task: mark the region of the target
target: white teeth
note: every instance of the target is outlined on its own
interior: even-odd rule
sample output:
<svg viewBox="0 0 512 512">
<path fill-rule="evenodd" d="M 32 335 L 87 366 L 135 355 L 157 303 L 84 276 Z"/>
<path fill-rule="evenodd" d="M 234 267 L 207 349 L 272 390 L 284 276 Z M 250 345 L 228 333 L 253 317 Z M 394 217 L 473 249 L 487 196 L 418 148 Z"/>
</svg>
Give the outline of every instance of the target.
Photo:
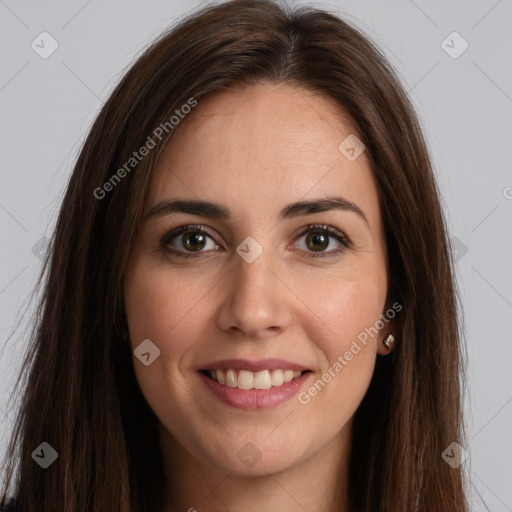
<svg viewBox="0 0 512 512">
<path fill-rule="evenodd" d="M 298 371 L 277 369 L 269 371 L 265 370 L 257 372 L 253 372 L 245 370 L 241 370 L 237 373 L 233 368 L 226 370 L 211 370 L 209 373 L 212 379 L 230 387 L 236 387 L 243 390 L 257 389 L 264 390 L 280 386 L 285 383 L 289 382 L 301 376 L 302 372 Z"/>
<path fill-rule="evenodd" d="M 253 388 L 254 386 L 254 375 L 251 371 L 241 370 L 238 375 L 238 387 L 239 389 L 248 390 Z"/>
<path fill-rule="evenodd" d="M 283 378 L 283 371 L 281 370 L 274 370 L 272 371 L 271 382 L 272 386 L 278 386 L 282 385 L 284 381 Z"/>
<path fill-rule="evenodd" d="M 237 387 L 237 377 L 235 371 L 231 369 L 230 369 L 226 371 L 226 385 L 230 387 Z"/>
<path fill-rule="evenodd" d="M 283 376 L 284 383 L 290 382 L 294 377 L 294 371 L 292 370 L 285 370 Z"/>
<path fill-rule="evenodd" d="M 263 370 L 265 371 L 261 371 L 254 374 L 254 388 L 259 389 L 269 389 L 273 386 L 272 385 L 270 374 L 268 370 Z"/>
</svg>

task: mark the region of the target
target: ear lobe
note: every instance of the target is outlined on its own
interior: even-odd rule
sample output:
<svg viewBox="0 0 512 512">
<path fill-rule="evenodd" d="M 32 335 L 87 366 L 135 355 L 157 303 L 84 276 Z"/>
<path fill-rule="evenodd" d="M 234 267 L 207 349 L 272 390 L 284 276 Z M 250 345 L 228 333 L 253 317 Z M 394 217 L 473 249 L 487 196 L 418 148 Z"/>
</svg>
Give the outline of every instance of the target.
<svg viewBox="0 0 512 512">
<path fill-rule="evenodd" d="M 395 350 L 401 330 L 400 326 L 400 322 L 395 318 L 388 321 L 379 334 L 378 339 L 378 343 L 377 350 L 378 354 L 384 356 L 389 354 Z"/>
<path fill-rule="evenodd" d="M 389 296 L 388 296 L 381 318 L 382 327 L 379 332 L 377 342 L 377 350 L 378 354 L 383 356 L 389 354 L 396 349 L 397 344 L 400 343 L 403 330 L 403 314 L 399 314 L 403 309 L 402 305 L 399 301 L 395 301 Z"/>
<path fill-rule="evenodd" d="M 385 356 L 390 354 L 394 351 L 396 347 L 397 339 L 395 335 L 390 332 L 380 337 L 378 344 L 377 351 L 378 355 Z"/>
</svg>

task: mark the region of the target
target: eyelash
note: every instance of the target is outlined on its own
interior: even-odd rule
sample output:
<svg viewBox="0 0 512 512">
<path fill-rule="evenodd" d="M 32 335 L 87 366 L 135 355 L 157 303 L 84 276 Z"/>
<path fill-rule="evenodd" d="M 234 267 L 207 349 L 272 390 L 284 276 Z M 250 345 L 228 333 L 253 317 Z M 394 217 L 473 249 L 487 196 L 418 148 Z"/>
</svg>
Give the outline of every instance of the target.
<svg viewBox="0 0 512 512">
<path fill-rule="evenodd" d="M 169 245 L 172 240 L 184 232 L 199 232 L 213 239 L 212 235 L 200 225 L 183 225 L 166 233 L 162 238 L 160 242 L 160 248 L 166 253 L 174 255 L 183 258 L 188 259 L 201 258 L 202 251 L 195 253 L 188 253 L 169 248 Z M 344 234 L 331 226 L 318 224 L 309 225 L 296 237 L 298 239 L 312 231 L 319 233 L 327 234 L 333 237 L 341 243 L 343 247 L 339 249 L 315 254 L 313 253 L 306 257 L 311 258 L 334 257 L 351 247 L 351 242 Z"/>
</svg>

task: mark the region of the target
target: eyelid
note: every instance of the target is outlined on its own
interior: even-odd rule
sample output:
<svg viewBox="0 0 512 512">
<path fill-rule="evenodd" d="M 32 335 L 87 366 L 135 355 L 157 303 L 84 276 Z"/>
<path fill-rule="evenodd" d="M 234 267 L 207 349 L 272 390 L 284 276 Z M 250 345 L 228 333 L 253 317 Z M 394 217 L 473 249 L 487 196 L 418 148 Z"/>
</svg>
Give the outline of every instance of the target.
<svg viewBox="0 0 512 512">
<path fill-rule="evenodd" d="M 348 245 L 352 245 L 352 243 L 348 236 L 340 230 L 332 226 L 325 224 L 309 224 L 300 230 L 295 236 L 296 239 L 310 232 L 318 231 L 322 231 L 333 237 L 340 239 Z"/>
<path fill-rule="evenodd" d="M 335 227 L 324 224 L 308 224 L 300 229 L 298 233 L 294 235 L 294 240 L 293 244 L 295 244 L 299 238 L 311 232 L 320 231 L 324 232 L 330 237 L 337 239 L 343 247 L 342 249 L 327 251 L 314 252 L 304 251 L 308 254 L 306 258 L 314 258 L 335 256 L 340 254 L 353 245 L 349 237 Z M 160 241 L 160 248 L 166 252 L 185 259 L 201 258 L 204 251 L 191 252 L 181 251 L 168 247 L 171 241 L 183 233 L 191 231 L 203 233 L 212 239 L 217 246 L 221 245 L 216 242 L 215 237 L 209 230 L 209 226 L 194 224 L 181 225 L 175 228 L 170 228 L 163 236 Z"/>
<path fill-rule="evenodd" d="M 208 226 L 195 224 L 187 224 L 185 225 L 181 225 L 174 228 L 169 228 L 163 236 L 160 241 L 161 244 L 165 245 L 169 244 L 172 239 L 185 232 L 190 231 L 196 231 L 201 232 L 207 235 L 214 240 L 216 239 L 209 230 L 210 229 Z"/>
</svg>

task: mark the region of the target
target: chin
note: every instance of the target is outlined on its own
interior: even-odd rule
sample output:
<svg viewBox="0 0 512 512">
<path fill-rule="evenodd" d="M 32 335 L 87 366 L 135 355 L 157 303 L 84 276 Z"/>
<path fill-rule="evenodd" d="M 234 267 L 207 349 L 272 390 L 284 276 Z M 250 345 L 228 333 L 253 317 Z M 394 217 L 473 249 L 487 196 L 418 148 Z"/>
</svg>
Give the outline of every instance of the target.
<svg viewBox="0 0 512 512">
<path fill-rule="evenodd" d="M 204 448 L 203 456 L 204 460 L 209 459 L 211 464 L 224 471 L 238 477 L 256 477 L 279 473 L 296 465 L 304 458 L 306 447 L 302 449 L 299 443 L 292 441 L 294 437 L 300 437 L 300 432 L 295 436 L 281 432 L 277 434 L 270 429 L 266 429 L 264 433 L 256 432 L 252 435 L 246 429 L 243 435 L 234 434 L 231 438 L 227 433 L 221 448 L 217 446 L 212 446 L 211 439 Z"/>
</svg>

